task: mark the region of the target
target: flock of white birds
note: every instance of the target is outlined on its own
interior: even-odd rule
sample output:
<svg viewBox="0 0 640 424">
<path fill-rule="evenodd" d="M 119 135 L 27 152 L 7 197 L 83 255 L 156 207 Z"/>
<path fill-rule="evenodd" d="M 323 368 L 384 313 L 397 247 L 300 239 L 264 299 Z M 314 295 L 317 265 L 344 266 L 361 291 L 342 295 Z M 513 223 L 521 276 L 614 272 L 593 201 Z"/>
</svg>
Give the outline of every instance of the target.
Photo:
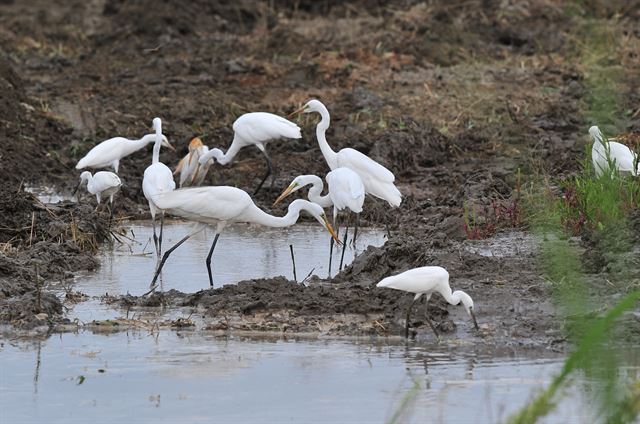
<svg viewBox="0 0 640 424">
<path fill-rule="evenodd" d="M 292 193 L 310 185 L 308 200 L 296 199 L 289 205 L 287 215 L 280 217 L 270 215 L 258 207 L 247 192 L 232 186 L 200 186 L 214 162 L 224 166 L 231 163 L 241 148 L 254 145 L 262 152 L 267 163 L 267 171 L 254 193 L 258 192 L 274 169 L 266 149 L 268 141 L 284 138 L 297 139 L 302 137 L 300 128 L 295 123 L 271 113 L 255 112 L 242 115 L 233 123 L 234 139 L 225 153 L 219 148 L 208 149 L 198 137 L 189 142 L 188 152 L 173 171 L 159 160 L 160 148 L 165 147 L 175 150 L 163 133 L 160 117 L 153 120 L 154 134 L 148 134 L 137 140 L 116 137 L 102 142 L 91 149 L 76 165 L 76 169 L 112 167 L 115 172 L 101 171 L 92 175 L 88 170 L 81 173 L 79 187 L 86 181 L 88 191 L 96 196 L 99 208 L 102 199 L 109 198 L 111 212 L 114 196 L 123 184 L 117 174 L 121 159 L 153 143 L 152 163 L 144 170 L 142 187 L 151 212 L 157 261 L 150 289 L 155 289 L 158 277 L 170 254 L 189 238 L 209 225 L 215 227 L 215 236 L 205 262 L 211 287 L 213 283 L 211 260 L 218 238 L 227 225 L 233 223 L 249 223 L 272 227 L 289 227 L 297 222 L 301 211 L 307 212 L 326 228 L 335 242 L 342 245 L 334 229 L 339 211 L 355 214 L 356 218 L 353 241 L 357 234 L 357 217 L 362 211 L 366 193 L 385 201 L 392 207 L 399 207 L 403 198 L 395 183 L 395 175 L 382 165 L 355 149 L 347 148 L 335 152 L 326 141 L 326 132 L 330 124 L 330 114 L 320 101 L 313 99 L 289 116 L 301 113 L 318 113 L 321 118 L 315 129 L 318 144 L 330 170 L 325 177 L 329 192 L 323 196 L 324 183 L 317 175 L 303 175 L 296 177 L 275 201 L 274 206 Z M 416 294 L 407 311 L 405 336 L 408 336 L 411 309 L 415 301 L 425 294 L 428 301 L 433 293 L 439 293 L 449 304 L 456 305 L 462 303 L 477 329 L 473 299 L 462 291 L 451 292 L 448 271 L 438 266 L 425 266 L 382 279 L 376 286 L 406 291 Z M 640 172 L 637 155 L 625 145 L 604 138 L 598 127 L 594 126 L 588 130 L 593 141 L 592 154 L 593 166 L 598 177 L 607 172 L 615 171 L 622 175 L 637 176 Z M 165 213 L 197 223 L 195 229 L 162 254 L 162 233 Z M 324 208 L 333 208 L 333 227 L 326 216 Z M 427 321 L 437 336 L 436 328 L 427 315 Z M 160 218 L 160 230 L 156 231 L 156 217 Z M 173 179 L 179 173 L 179 190 Z"/>
</svg>

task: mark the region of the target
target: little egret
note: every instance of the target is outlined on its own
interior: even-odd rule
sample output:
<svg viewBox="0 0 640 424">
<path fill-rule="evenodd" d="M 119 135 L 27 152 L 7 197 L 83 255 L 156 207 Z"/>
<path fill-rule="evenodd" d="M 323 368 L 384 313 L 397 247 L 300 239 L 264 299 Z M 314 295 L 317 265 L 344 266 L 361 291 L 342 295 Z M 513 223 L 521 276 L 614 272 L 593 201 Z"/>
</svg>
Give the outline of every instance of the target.
<svg viewBox="0 0 640 424">
<path fill-rule="evenodd" d="M 211 164 L 211 161 L 206 161 L 205 164 L 200 164 L 198 159 L 210 151 L 208 147 L 204 145 L 200 139 L 196 137 L 191 140 L 189 144 L 189 151 L 179 163 L 173 173 L 175 175 L 179 173 L 180 174 L 179 185 L 180 187 L 197 186 L 201 185 L 205 178 Z"/>
<path fill-rule="evenodd" d="M 408 337 L 409 327 L 410 313 L 414 303 L 425 293 L 427 297 L 427 304 L 433 293 L 440 293 L 447 302 L 452 305 L 457 305 L 461 302 L 467 312 L 473 320 L 475 328 L 478 329 L 478 325 L 475 317 L 473 300 L 469 295 L 462 291 L 456 291 L 452 293 L 449 283 L 449 274 L 444 268 L 437 266 L 426 266 L 409 270 L 394 276 L 387 277 L 377 283 L 377 287 L 386 287 L 409 292 L 416 294 L 408 309 L 406 317 L 405 337 Z M 427 314 L 427 321 L 437 337 L 438 335 L 437 330 Z"/>
<path fill-rule="evenodd" d="M 290 194 L 310 184 L 312 185 L 308 193 L 308 199 L 312 202 L 316 203 L 323 207 L 333 206 L 333 224 L 336 229 L 337 216 L 338 212 L 346 209 L 356 214 L 356 221 L 353 239 L 354 247 L 357 234 L 357 226 L 359 214 L 362 210 L 365 196 L 365 189 L 362 181 L 358 174 L 346 167 L 341 167 L 331 171 L 327 174 L 325 178 L 328 184 L 328 194 L 322 197 L 323 183 L 321 178 L 315 175 L 304 175 L 296 177 L 293 181 L 274 202 L 274 206 Z M 329 274 L 331 269 L 331 264 L 333 244 L 333 237 L 330 244 Z M 348 227 L 347 224 L 343 246 L 342 259 L 344 256 Z"/>
<path fill-rule="evenodd" d="M 592 161 L 597 177 L 610 170 L 610 166 L 614 166 L 621 175 L 638 175 L 638 159 L 636 153 L 623 144 L 612 141 L 605 141 L 601 132 L 597 126 L 592 126 L 589 131 L 590 136 L 593 141 L 592 154 Z"/>
<path fill-rule="evenodd" d="M 160 149 L 163 141 L 161 122 L 161 118 L 153 118 L 153 125 L 155 132 L 156 141 L 153 148 L 152 164 L 145 169 L 142 185 L 143 192 L 145 197 L 148 201 L 152 219 L 154 244 L 156 249 L 156 255 L 158 260 L 160 259 L 164 218 L 164 211 L 155 204 L 154 200 L 154 196 L 158 194 L 173 191 L 175 188 L 175 184 L 171 170 L 159 160 Z M 160 233 L 157 237 L 155 219 L 157 212 L 160 212 Z"/>
<path fill-rule="evenodd" d="M 76 165 L 76 169 L 90 168 L 95 169 L 111 167 L 118 173 L 119 163 L 121 159 L 141 149 L 156 140 L 156 134 L 148 134 L 138 140 L 132 140 L 121 137 L 112 138 L 102 142 L 92 148 Z M 166 137 L 162 136 L 162 145 L 173 150 Z"/>
<path fill-rule="evenodd" d="M 282 138 L 297 139 L 301 139 L 301 132 L 299 127 L 295 124 L 282 117 L 270 113 L 262 112 L 252 112 L 241 116 L 233 123 L 234 136 L 233 140 L 226 153 L 217 148 L 214 148 L 200 158 L 200 163 L 203 164 L 213 158 L 222 165 L 226 165 L 232 161 L 242 147 L 254 145 L 264 154 L 268 168 L 267 172 L 254 192 L 254 196 L 260 189 L 273 170 L 271 161 L 266 151 L 266 145 L 269 141 Z"/>
<path fill-rule="evenodd" d="M 400 192 L 394 184 L 395 178 L 394 174 L 382 165 L 357 150 L 350 148 L 345 148 L 335 153 L 328 143 L 325 134 L 330 124 L 330 116 L 328 110 L 320 101 L 313 99 L 288 116 L 293 116 L 299 113 L 309 113 L 316 112 L 321 115 L 321 119 L 316 128 L 316 134 L 321 151 L 328 165 L 331 170 L 343 167 L 349 168 L 359 175 L 364 185 L 366 193 L 386 201 L 393 207 L 398 207 L 402 200 Z"/>
<path fill-rule="evenodd" d="M 119 190 L 122 184 L 121 180 L 115 173 L 107 171 L 102 171 L 98 172 L 93 175 L 88 171 L 83 171 L 80 176 L 80 182 L 72 194 L 75 194 L 79 187 L 86 181 L 87 183 L 87 188 L 88 192 L 96 196 L 98 205 L 96 211 L 103 197 L 107 198 L 108 196 L 110 205 L 112 205 L 114 196 Z"/>
<path fill-rule="evenodd" d="M 216 226 L 216 234 L 206 259 L 206 264 L 211 287 L 213 287 L 213 280 L 211 268 L 211 258 L 218 239 L 225 226 L 232 223 L 251 223 L 271 227 L 287 227 L 296 223 L 302 210 L 306 211 L 322 224 L 337 241 L 337 237 L 321 206 L 301 199 L 296 200 L 289 205 L 288 212 L 284 217 L 276 217 L 266 213 L 256 206 L 249 195 L 244 191 L 235 187 L 223 186 L 210 186 L 181 189 L 156 195 L 153 198 L 156 205 L 171 214 L 202 224 Z M 186 236 L 165 252 L 152 280 L 151 287 L 155 287 L 156 280 L 170 254 L 183 243 L 192 236 L 204 228 L 200 226 Z M 240 258 L 243 252 L 238 252 Z"/>
</svg>

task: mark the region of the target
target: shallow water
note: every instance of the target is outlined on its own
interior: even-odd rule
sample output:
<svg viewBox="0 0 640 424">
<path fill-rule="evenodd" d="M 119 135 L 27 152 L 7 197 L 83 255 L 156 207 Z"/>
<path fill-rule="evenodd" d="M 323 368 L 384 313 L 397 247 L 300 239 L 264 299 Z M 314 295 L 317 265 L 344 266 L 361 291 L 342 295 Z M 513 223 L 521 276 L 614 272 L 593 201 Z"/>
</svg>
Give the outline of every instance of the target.
<svg viewBox="0 0 640 424">
<path fill-rule="evenodd" d="M 184 422 L 248 422 L 384 422 L 391 418 L 405 398 L 410 400 L 401 422 L 499 422 L 528 401 L 535 389 L 544 387 L 561 367 L 562 358 L 548 353 L 511 351 L 480 353 L 472 348 L 454 348 L 436 345 L 424 346 L 332 340 L 300 340 L 216 337 L 205 333 L 161 331 L 155 334 L 133 331 L 107 335 L 88 332 L 60 334 L 43 341 L 3 341 L 1 351 L 3 370 L 0 382 L 0 406 L 4 423 L 35 422 L 59 423 L 80 422 Z M 557 411 L 549 418 L 549 422 L 583 422 L 588 418 L 584 401 L 579 393 L 564 398 Z"/>
<path fill-rule="evenodd" d="M 24 190 L 31 193 L 43 203 L 48 204 L 54 204 L 62 202 L 62 201 L 75 200 L 75 197 L 70 194 L 72 193 L 61 193 L 55 188 L 47 186 L 31 186 L 27 185 Z"/>
<path fill-rule="evenodd" d="M 293 244 L 296 263 L 296 273 L 299 282 L 311 273 L 325 278 L 328 274 L 329 234 L 321 225 L 298 225 L 284 229 L 275 229 L 245 225 L 236 225 L 226 228 L 220 237 L 211 260 L 215 287 L 245 280 L 281 276 L 293 279 L 292 263 L 289 245 Z M 99 255 L 101 266 L 97 272 L 78 276 L 75 289 L 90 296 L 98 296 L 107 293 L 113 295 L 130 293 L 138 295 L 147 291 L 154 272 L 156 260 L 150 223 L 137 223 L 130 225 L 127 243 L 103 248 Z M 162 290 L 177 289 L 184 292 L 194 292 L 210 287 L 205 261 L 214 235 L 212 230 L 208 229 L 191 238 L 172 253 L 163 269 Z M 345 252 L 345 265 L 351 263 L 356 252 L 360 252 L 370 245 L 381 246 L 386 240 L 385 230 L 366 228 L 359 229 L 356 249 L 349 245 Z M 194 226 L 181 222 L 170 222 L 165 224 L 164 230 L 163 251 L 167 249 L 191 231 Z M 338 272 L 341 251 L 334 247 L 333 255 L 332 276 Z"/>
</svg>

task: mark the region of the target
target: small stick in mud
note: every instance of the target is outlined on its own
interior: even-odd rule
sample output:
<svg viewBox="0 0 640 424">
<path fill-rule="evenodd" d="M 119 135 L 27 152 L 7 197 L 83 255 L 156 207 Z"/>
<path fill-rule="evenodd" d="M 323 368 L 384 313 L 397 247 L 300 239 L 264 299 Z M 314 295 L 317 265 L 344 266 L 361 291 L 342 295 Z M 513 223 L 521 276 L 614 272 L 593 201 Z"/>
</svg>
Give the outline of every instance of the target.
<svg viewBox="0 0 640 424">
<path fill-rule="evenodd" d="M 30 233 L 29 240 L 29 246 L 33 245 L 32 244 L 33 236 L 34 232 L 35 220 L 35 212 L 32 212 L 32 216 Z"/>
<path fill-rule="evenodd" d="M 294 281 L 297 282 L 296 268 L 294 252 L 294 249 L 292 244 L 290 244 L 289 247 L 290 247 L 291 259 L 292 259 L 293 273 Z"/>
<path fill-rule="evenodd" d="M 37 313 L 41 313 L 42 312 L 41 305 L 41 288 L 38 269 L 38 268 L 37 264 L 34 268 L 35 268 L 36 291 L 36 307 Z"/>
</svg>

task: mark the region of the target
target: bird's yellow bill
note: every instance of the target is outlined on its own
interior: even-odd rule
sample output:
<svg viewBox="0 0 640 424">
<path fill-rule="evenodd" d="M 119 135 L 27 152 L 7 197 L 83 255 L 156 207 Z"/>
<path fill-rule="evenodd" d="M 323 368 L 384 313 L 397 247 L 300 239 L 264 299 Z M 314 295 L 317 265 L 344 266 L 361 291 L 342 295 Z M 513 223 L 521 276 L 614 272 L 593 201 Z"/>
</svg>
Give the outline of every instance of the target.
<svg viewBox="0 0 640 424">
<path fill-rule="evenodd" d="M 306 106 L 306 105 L 296 110 L 288 115 L 287 118 L 291 118 L 301 113 L 305 110 Z"/>
<path fill-rule="evenodd" d="M 330 233 L 332 237 L 338 245 L 342 245 L 342 243 L 339 239 L 332 226 L 329 222 L 326 216 L 324 214 L 321 216 L 326 228 Z"/>
<path fill-rule="evenodd" d="M 296 183 L 292 183 L 291 185 L 286 188 L 278 198 L 274 201 L 273 206 L 277 205 L 280 202 L 290 194 L 293 192 L 297 185 Z"/>
<path fill-rule="evenodd" d="M 167 146 L 165 147 L 167 147 L 171 150 L 175 152 L 177 150 L 170 144 L 171 143 L 167 141 Z"/>
</svg>

